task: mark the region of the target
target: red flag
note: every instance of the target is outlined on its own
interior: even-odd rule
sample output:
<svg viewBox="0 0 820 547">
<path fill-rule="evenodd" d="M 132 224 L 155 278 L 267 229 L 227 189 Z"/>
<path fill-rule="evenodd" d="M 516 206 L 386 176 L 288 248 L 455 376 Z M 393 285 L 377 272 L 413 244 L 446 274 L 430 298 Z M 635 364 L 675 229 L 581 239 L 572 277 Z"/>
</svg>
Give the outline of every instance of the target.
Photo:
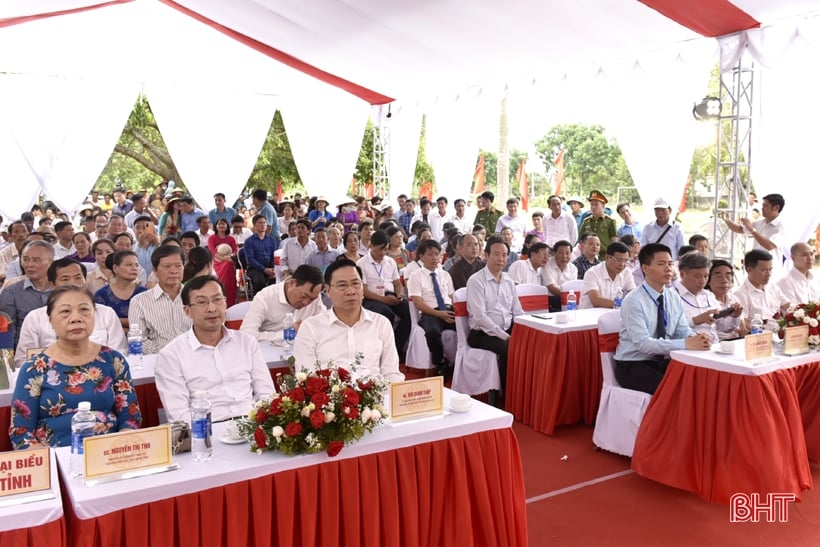
<svg viewBox="0 0 820 547">
<path fill-rule="evenodd" d="M 354 197 L 358 195 L 357 188 L 357 181 L 355 177 L 356 176 L 353 176 L 351 182 L 349 193 L 350 196 Z"/>
<path fill-rule="evenodd" d="M 555 189 L 554 194 L 560 196 L 564 179 L 564 154 L 565 150 L 562 148 L 554 161 L 554 164 L 557 170 L 556 170 L 554 178 L 555 182 Z"/>
<path fill-rule="evenodd" d="M 374 197 L 375 189 L 374 184 L 375 183 L 371 182 L 367 184 L 366 184 L 364 189 L 365 191 L 365 196 L 367 199 L 371 199 Z"/>
<path fill-rule="evenodd" d="M 281 178 L 277 183 L 277 202 L 282 202 L 283 200 L 283 186 Z"/>
<path fill-rule="evenodd" d="M 419 194 L 419 197 L 427 197 L 428 199 L 432 199 L 432 182 L 427 181 L 422 183 Z"/>
<path fill-rule="evenodd" d="M 689 187 L 691 183 L 691 175 L 688 175 L 686 184 L 684 188 L 683 193 L 680 204 L 678 210 L 679 213 L 685 212 L 687 206 L 686 201 L 687 192 Z"/>
<path fill-rule="evenodd" d="M 525 171 L 526 158 L 522 158 L 516 176 L 519 188 L 519 193 L 523 209 L 528 211 L 528 198 L 529 190 L 527 177 Z"/>
<path fill-rule="evenodd" d="M 473 184 L 473 193 L 479 194 L 484 191 L 485 181 L 485 153 L 482 152 L 480 156 L 474 173 Z"/>
</svg>

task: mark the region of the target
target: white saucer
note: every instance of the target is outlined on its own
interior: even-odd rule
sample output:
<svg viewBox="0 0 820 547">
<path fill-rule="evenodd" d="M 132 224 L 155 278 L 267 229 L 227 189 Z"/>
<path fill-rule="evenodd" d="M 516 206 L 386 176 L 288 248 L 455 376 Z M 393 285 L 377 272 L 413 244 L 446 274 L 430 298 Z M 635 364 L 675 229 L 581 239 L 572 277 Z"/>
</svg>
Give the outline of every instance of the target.
<svg viewBox="0 0 820 547">
<path fill-rule="evenodd" d="M 455 413 L 465 413 L 470 411 L 472 406 L 472 404 L 466 408 L 462 409 L 458 409 L 448 404 L 448 410 Z"/>
<path fill-rule="evenodd" d="M 276 347 L 284 347 L 285 344 L 284 339 L 278 338 L 270 341 L 271 345 L 275 346 Z"/>
<path fill-rule="evenodd" d="M 721 349 L 714 349 L 716 350 L 712 350 L 716 353 L 726 355 L 731 355 L 735 353 L 732 349 L 732 351 L 725 351 Z"/>
<path fill-rule="evenodd" d="M 231 438 L 223 435 L 218 438 L 219 441 L 225 444 L 240 444 L 246 442 L 246 439 L 242 438 L 236 439 Z"/>
</svg>

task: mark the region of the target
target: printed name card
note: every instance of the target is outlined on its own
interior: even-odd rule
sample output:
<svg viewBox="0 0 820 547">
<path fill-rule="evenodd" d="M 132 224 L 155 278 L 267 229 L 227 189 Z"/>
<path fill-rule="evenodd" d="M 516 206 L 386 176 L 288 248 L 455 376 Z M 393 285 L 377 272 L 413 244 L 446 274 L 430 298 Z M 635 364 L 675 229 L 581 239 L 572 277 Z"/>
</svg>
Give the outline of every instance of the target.
<svg viewBox="0 0 820 547">
<path fill-rule="evenodd" d="M 772 356 L 772 333 L 767 331 L 760 334 L 747 335 L 745 338 L 745 357 L 746 361 L 751 361 L 769 358 Z"/>
<path fill-rule="evenodd" d="M 124 431 L 105 435 L 86 437 L 83 444 L 84 456 L 84 476 L 87 483 L 102 478 L 126 478 L 143 474 L 166 471 L 172 466 L 171 424 L 150 428 Z"/>
<path fill-rule="evenodd" d="M 415 418 L 439 414 L 443 414 L 443 386 L 443 376 L 435 377 L 392 383 L 390 387 L 390 418 L 394 422 Z"/>
<path fill-rule="evenodd" d="M 50 448 L 42 448 L 0 453 L 0 497 L 47 490 L 51 490 L 51 475 Z"/>
<path fill-rule="evenodd" d="M 785 328 L 784 335 L 784 353 L 787 355 L 796 355 L 806 353 L 809 351 L 809 325 L 801 325 L 799 326 L 789 327 Z"/>
</svg>

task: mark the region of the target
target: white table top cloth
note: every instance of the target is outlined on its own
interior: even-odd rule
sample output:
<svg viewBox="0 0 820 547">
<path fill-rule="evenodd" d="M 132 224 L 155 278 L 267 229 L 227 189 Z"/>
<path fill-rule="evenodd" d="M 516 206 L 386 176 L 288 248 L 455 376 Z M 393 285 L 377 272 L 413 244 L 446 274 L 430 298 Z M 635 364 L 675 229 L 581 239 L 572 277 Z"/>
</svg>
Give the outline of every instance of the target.
<svg viewBox="0 0 820 547">
<path fill-rule="evenodd" d="M 559 313 L 539 314 L 533 315 L 527 314 L 515 317 L 515 323 L 519 324 L 544 332 L 552 334 L 560 334 L 586 330 L 597 329 L 598 318 L 602 315 L 612 310 L 605 308 L 589 308 L 591 309 L 576 310 L 576 318 L 565 323 L 558 323 L 556 317 Z M 542 317 L 550 318 L 544 320 Z"/>
</svg>

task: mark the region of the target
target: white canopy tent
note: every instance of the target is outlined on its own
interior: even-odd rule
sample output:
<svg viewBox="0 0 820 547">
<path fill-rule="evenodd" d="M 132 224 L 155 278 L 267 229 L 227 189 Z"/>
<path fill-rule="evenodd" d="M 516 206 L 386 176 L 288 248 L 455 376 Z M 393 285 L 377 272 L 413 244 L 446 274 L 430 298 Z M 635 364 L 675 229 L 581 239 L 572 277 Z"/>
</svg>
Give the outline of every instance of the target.
<svg viewBox="0 0 820 547">
<path fill-rule="evenodd" d="M 620 142 L 633 177 L 645 201 L 661 196 L 678 203 L 693 149 L 691 103 L 702 95 L 719 47 L 724 69 L 747 47 L 764 68 L 762 97 L 781 90 L 807 89 L 801 58 L 816 53 L 812 40 L 819 1 L 705 0 L 695 7 L 670 0 L 579 0 L 571 2 L 428 0 L 413 2 L 374 0 L 279 2 L 272 0 L 144 0 L 103 2 L 91 0 L 7 0 L 0 9 L 0 92 L 0 179 L 6 183 L 0 213 L 15 218 L 43 188 L 65 210 L 75 210 L 103 167 L 139 91 L 146 92 L 178 168 L 193 196 L 206 205 L 216 188 L 230 195 L 245 186 L 274 109 L 281 109 L 297 164 L 308 193 L 341 196 L 347 189 L 370 105 L 393 102 L 391 181 L 393 193 L 410 190 L 421 112 L 429 113 L 428 140 L 440 190 L 454 198 L 467 193 L 475 159 L 474 127 L 497 123 L 497 102 L 503 93 L 540 98 L 533 108 L 547 123 L 567 116 L 561 97 L 585 96 L 585 110 L 600 112 L 600 119 Z M 793 100 L 763 104 L 757 135 L 763 134 L 755 158 L 754 182 L 759 190 L 776 187 L 797 210 L 799 176 L 783 180 L 783 155 L 768 154 L 790 144 L 783 134 L 795 134 L 796 116 L 781 116 L 779 109 Z M 801 109 L 802 120 L 820 116 L 820 107 L 809 101 Z M 623 108 L 624 99 L 642 100 L 641 112 Z M 207 125 L 196 112 L 208 107 Z M 767 77 L 767 70 L 777 70 L 777 79 Z"/>
</svg>

